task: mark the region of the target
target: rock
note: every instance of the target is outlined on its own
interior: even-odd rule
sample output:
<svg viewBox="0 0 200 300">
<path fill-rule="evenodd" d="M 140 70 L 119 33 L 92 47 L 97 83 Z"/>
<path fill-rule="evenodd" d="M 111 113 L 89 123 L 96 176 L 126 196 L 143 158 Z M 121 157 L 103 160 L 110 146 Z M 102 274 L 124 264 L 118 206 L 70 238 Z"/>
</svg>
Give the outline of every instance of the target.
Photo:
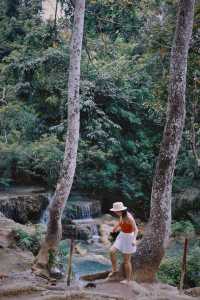
<svg viewBox="0 0 200 300">
<path fill-rule="evenodd" d="M 63 227 L 63 239 L 70 238 L 75 238 L 75 239 L 87 241 L 92 240 L 94 235 L 98 238 L 98 225 L 95 221 L 95 219 L 83 219 L 79 220 L 75 220 L 70 224 L 66 224 L 64 223 L 62 229 Z"/>
<path fill-rule="evenodd" d="M 58 268 L 56 267 L 54 267 L 50 269 L 50 276 L 56 279 L 60 279 L 64 277 L 64 273 Z"/>
<path fill-rule="evenodd" d="M 185 294 L 191 296 L 196 297 L 200 297 L 200 287 L 196 287 L 194 288 L 188 289 L 184 291 Z"/>
<path fill-rule="evenodd" d="M 74 249 L 76 254 L 83 256 L 85 256 L 87 254 L 87 250 L 82 248 L 80 244 L 76 244 L 75 249 Z"/>
<path fill-rule="evenodd" d="M 96 288 L 96 284 L 92 282 L 88 283 L 83 287 L 86 288 Z"/>
<path fill-rule="evenodd" d="M 76 238 L 77 234 L 77 232 L 76 225 L 74 224 L 63 224 L 62 227 L 62 239 L 67 239 Z"/>
<path fill-rule="evenodd" d="M 113 221 L 113 217 L 109 214 L 105 214 L 102 216 L 102 220 L 106 222 L 107 221 Z"/>
<path fill-rule="evenodd" d="M 77 225 L 77 239 L 81 240 L 85 240 L 86 241 L 92 238 L 92 234 L 90 230 L 90 226 L 89 228 L 86 224 L 86 226 Z"/>
<path fill-rule="evenodd" d="M 17 222 L 24 224 L 28 222 L 34 222 L 38 221 L 41 215 L 43 210 L 47 207 L 48 203 L 48 194 L 44 192 L 44 190 L 37 188 L 36 189 L 32 188 L 16 188 L 6 193 L 1 191 L 0 196 L 0 210 L 5 216 L 14 220 Z"/>
<path fill-rule="evenodd" d="M 62 239 L 69 239 L 73 238 L 75 239 L 88 241 L 92 236 L 89 228 L 86 226 L 83 227 L 75 224 L 68 224 L 70 225 L 63 224 L 62 229 Z"/>
<path fill-rule="evenodd" d="M 0 260 L 1 272 L 6 273 L 15 272 L 19 271 L 21 272 L 30 269 L 34 258 L 32 253 L 28 251 L 21 251 L 23 250 L 17 248 L 15 249 L 3 248 L 5 249 L 0 249 Z"/>
<path fill-rule="evenodd" d="M 0 280 L 2 280 L 8 278 L 8 275 L 5 273 L 0 273 Z"/>
<path fill-rule="evenodd" d="M 109 224 L 104 223 L 100 225 L 100 240 L 103 244 L 108 246 L 111 245 L 110 236 L 110 231 L 111 233 L 113 226 L 114 228 L 114 224 L 111 225 Z"/>
<path fill-rule="evenodd" d="M 139 284 L 135 281 L 131 281 L 129 284 L 136 295 L 147 296 L 149 295 L 149 293 L 145 287 L 140 284 Z"/>
<path fill-rule="evenodd" d="M 16 230 L 19 229 L 20 229 L 26 232 L 31 235 L 35 233 L 35 226 L 27 226 L 17 223 L 14 221 L 5 217 L 5 216 L 1 214 L 0 217 L 0 248 L 14 247 L 16 244 Z"/>
</svg>

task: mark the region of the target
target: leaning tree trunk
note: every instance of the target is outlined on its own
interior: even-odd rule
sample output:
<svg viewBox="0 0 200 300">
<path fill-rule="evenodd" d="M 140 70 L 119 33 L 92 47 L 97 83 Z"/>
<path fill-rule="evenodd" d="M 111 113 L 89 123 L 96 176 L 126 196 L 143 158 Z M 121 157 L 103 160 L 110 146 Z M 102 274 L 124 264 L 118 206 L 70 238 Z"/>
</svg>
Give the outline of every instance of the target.
<svg viewBox="0 0 200 300">
<path fill-rule="evenodd" d="M 179 4 L 176 29 L 174 41 L 171 53 L 170 72 L 169 86 L 168 105 L 166 117 L 166 122 L 161 146 L 152 187 L 151 202 L 150 218 L 142 240 L 138 247 L 137 251 L 133 257 L 133 264 L 135 279 L 141 281 L 151 282 L 155 280 L 155 276 L 164 255 L 165 249 L 169 239 L 171 220 L 171 196 L 173 176 L 178 153 L 180 146 L 185 120 L 185 94 L 186 84 L 187 62 L 189 44 L 192 32 L 194 11 L 194 0 L 180 0 Z"/>
<path fill-rule="evenodd" d="M 80 68 L 83 32 L 84 22 L 85 4 L 85 0 L 76 0 L 75 5 L 74 20 L 72 37 L 70 49 L 70 60 L 68 84 L 68 125 L 63 164 L 61 170 L 55 193 L 49 209 L 49 221 L 47 227 L 47 232 L 38 255 L 35 260 L 34 269 L 41 268 L 48 269 L 49 251 L 55 251 L 61 238 L 62 232 L 61 217 L 72 186 L 76 165 L 77 152 L 79 136 L 80 118 L 79 92 L 80 78 Z"/>
</svg>

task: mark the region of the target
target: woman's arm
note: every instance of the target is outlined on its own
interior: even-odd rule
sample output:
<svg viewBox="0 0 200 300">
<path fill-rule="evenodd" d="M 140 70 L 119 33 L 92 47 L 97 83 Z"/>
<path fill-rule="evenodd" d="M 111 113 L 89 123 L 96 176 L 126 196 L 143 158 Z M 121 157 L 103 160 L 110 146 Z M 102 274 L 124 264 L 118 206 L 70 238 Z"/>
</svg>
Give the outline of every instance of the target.
<svg viewBox="0 0 200 300">
<path fill-rule="evenodd" d="M 134 237 L 133 243 L 136 244 L 136 241 L 138 233 L 138 228 L 136 223 L 133 217 L 131 215 L 130 221 L 134 229 L 134 234 L 135 232 Z"/>
<path fill-rule="evenodd" d="M 113 233 L 119 231 L 120 230 L 120 226 L 118 222 L 114 227 L 112 231 Z"/>
<path fill-rule="evenodd" d="M 138 231 L 139 231 L 136 223 L 134 219 L 133 218 L 134 228 L 135 228 L 134 241 L 136 244 L 137 234 L 138 236 Z"/>
</svg>

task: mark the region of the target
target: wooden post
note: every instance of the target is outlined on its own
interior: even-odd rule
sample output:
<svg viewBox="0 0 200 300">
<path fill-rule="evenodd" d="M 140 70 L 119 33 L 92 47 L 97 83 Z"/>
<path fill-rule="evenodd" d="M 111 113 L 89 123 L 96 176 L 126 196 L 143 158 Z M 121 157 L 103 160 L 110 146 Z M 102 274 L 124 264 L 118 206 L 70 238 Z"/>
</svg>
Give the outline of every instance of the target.
<svg viewBox="0 0 200 300">
<path fill-rule="evenodd" d="M 74 246 L 74 241 L 73 237 L 70 241 L 70 249 L 68 263 L 67 279 L 67 286 L 70 286 L 71 275 L 72 271 L 72 258 Z"/>
<path fill-rule="evenodd" d="M 180 287 L 179 286 L 180 292 L 181 294 L 183 290 L 184 280 L 186 272 L 187 256 L 188 242 L 188 238 L 185 238 L 184 245 L 183 257 L 182 261 L 181 272 Z"/>
</svg>

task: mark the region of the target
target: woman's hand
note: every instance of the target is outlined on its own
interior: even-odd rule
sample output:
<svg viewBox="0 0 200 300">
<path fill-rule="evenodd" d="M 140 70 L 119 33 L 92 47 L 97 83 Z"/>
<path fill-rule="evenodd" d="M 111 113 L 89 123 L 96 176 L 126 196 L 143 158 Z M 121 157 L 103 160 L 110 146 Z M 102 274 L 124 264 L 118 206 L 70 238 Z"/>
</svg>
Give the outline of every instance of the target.
<svg viewBox="0 0 200 300">
<path fill-rule="evenodd" d="M 120 229 L 120 227 L 118 223 L 116 226 L 114 226 L 113 230 L 112 228 L 112 233 L 115 233 L 119 231 Z"/>
<path fill-rule="evenodd" d="M 134 239 L 132 243 L 132 246 L 136 246 L 136 240 Z"/>
</svg>

